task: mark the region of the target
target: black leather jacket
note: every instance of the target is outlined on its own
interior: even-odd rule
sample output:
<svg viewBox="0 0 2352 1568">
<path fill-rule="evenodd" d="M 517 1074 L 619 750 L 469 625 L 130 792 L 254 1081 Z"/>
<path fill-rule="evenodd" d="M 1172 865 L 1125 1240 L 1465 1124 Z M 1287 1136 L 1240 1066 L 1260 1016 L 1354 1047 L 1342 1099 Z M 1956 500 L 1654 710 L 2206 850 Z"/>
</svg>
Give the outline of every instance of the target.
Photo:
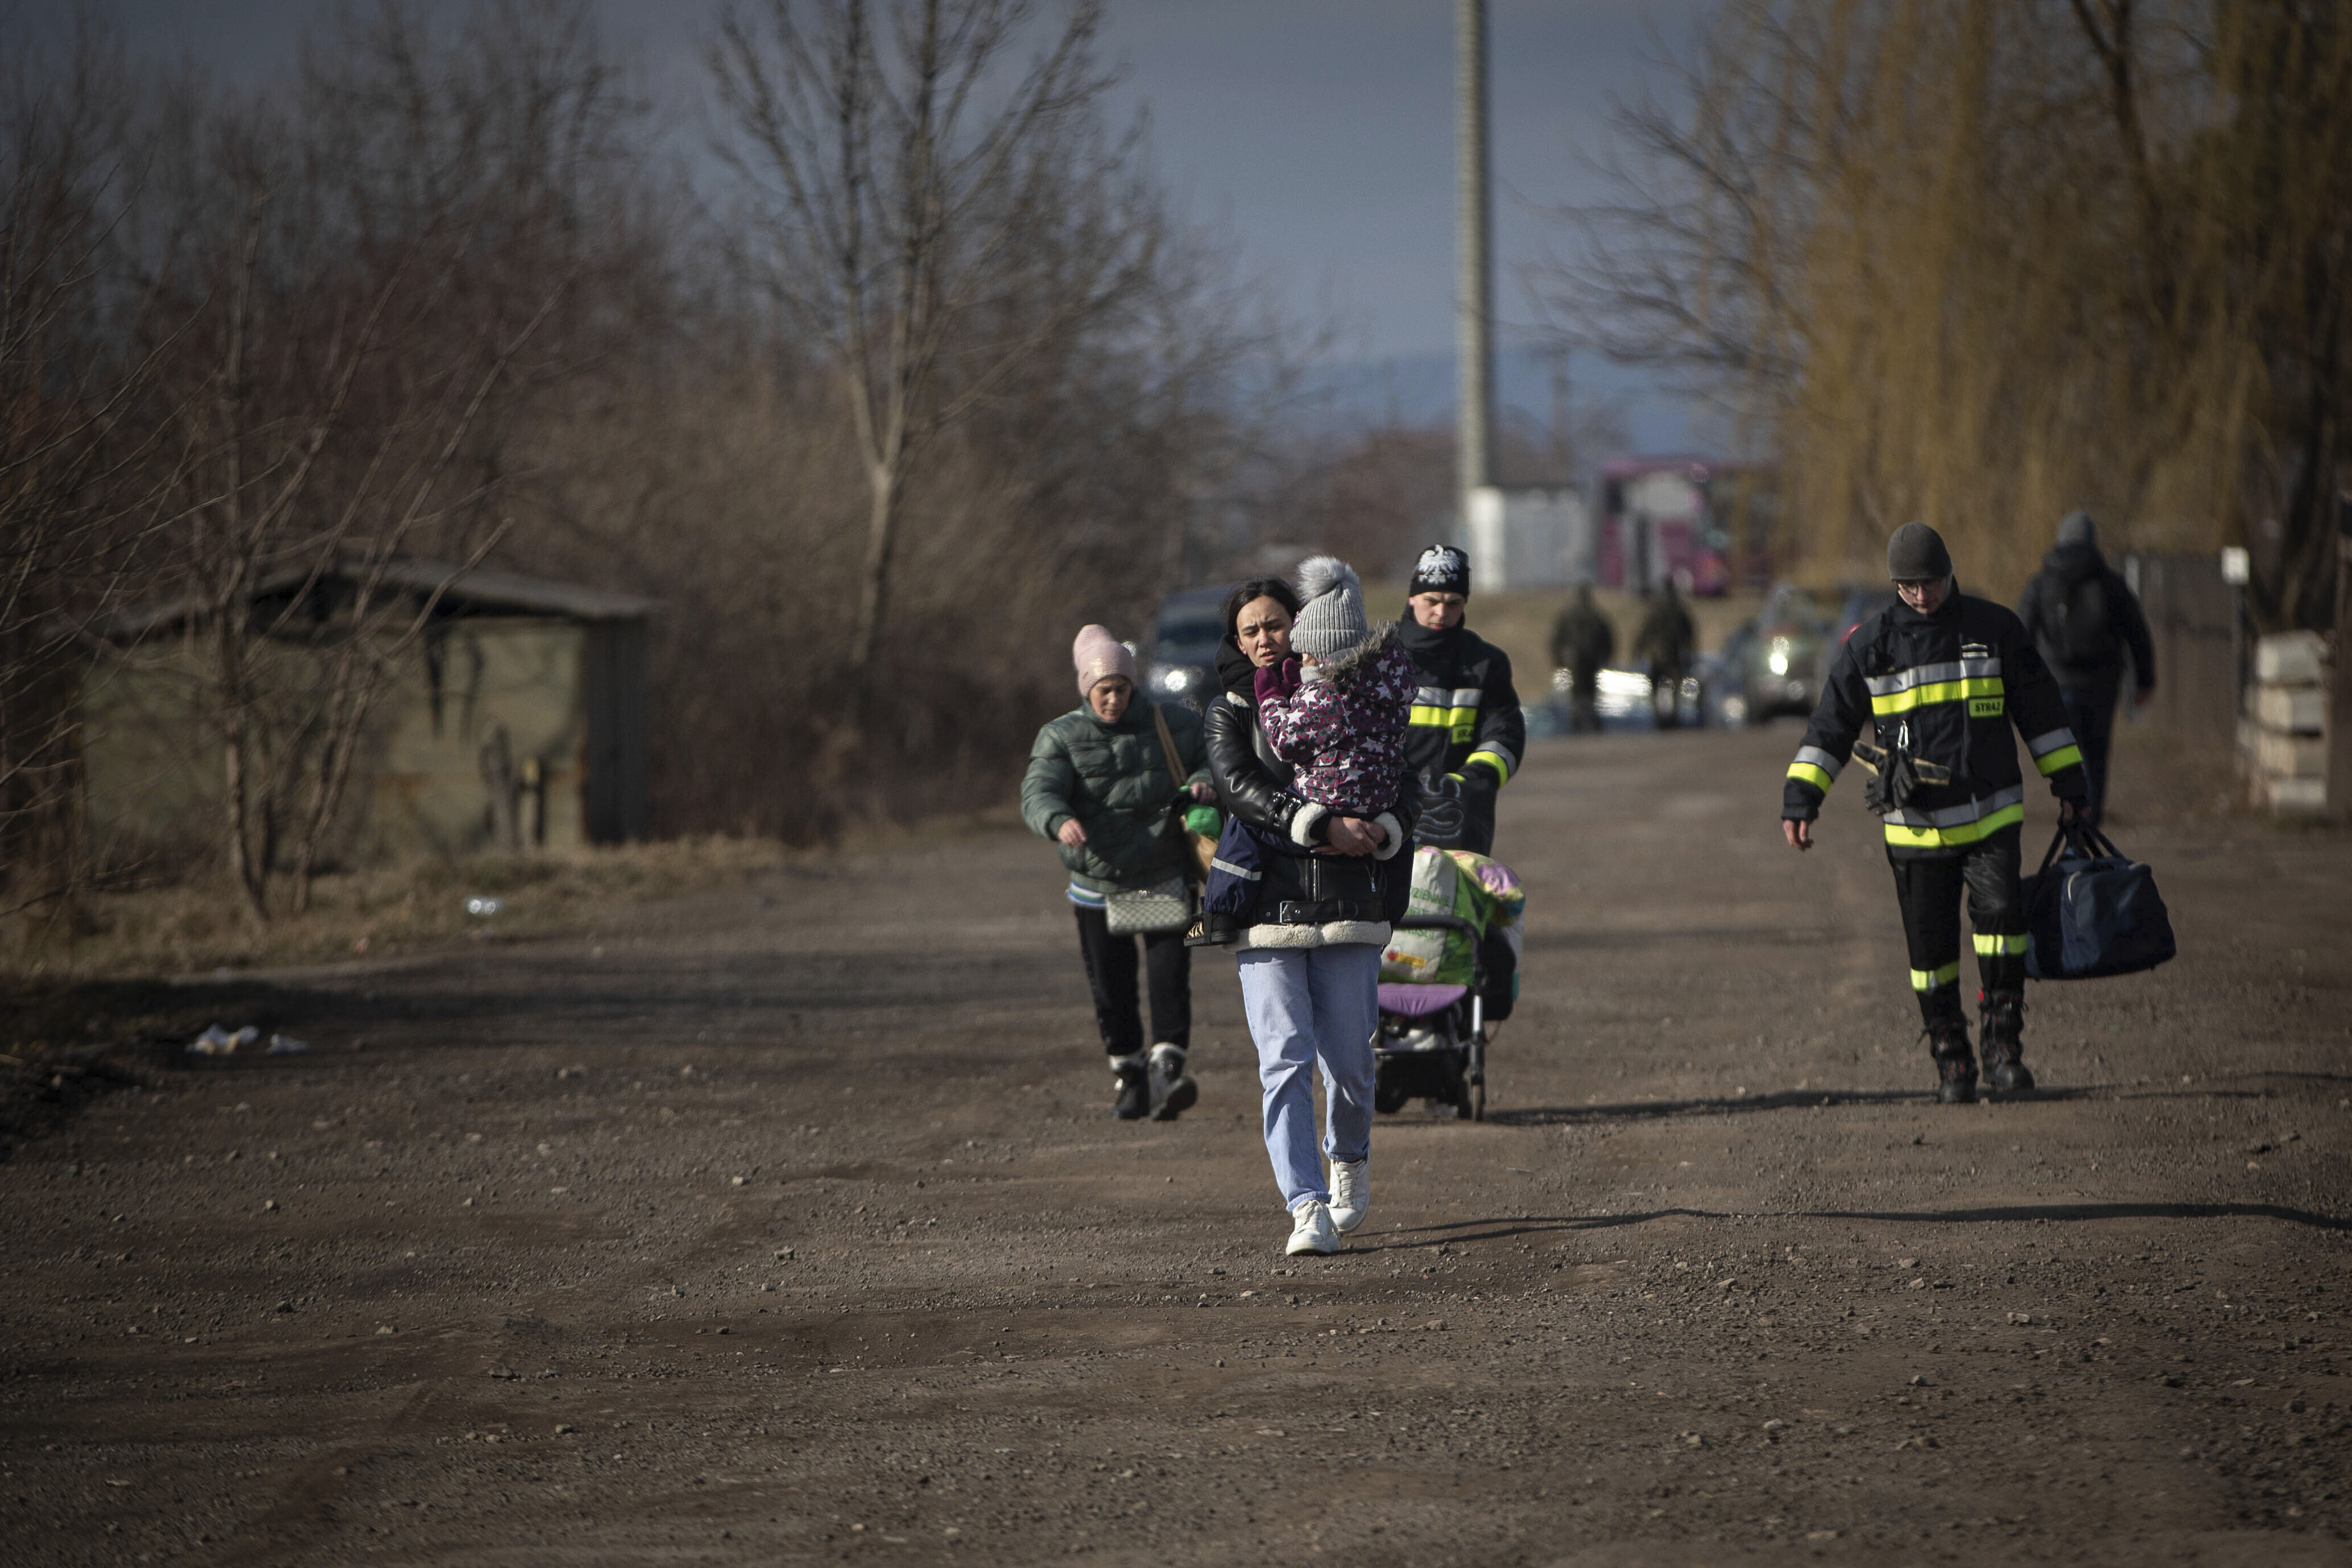
<svg viewBox="0 0 2352 1568">
<path fill-rule="evenodd" d="M 1265 831 L 1270 850 L 1261 882 L 1258 922 L 1267 924 L 1319 924 L 1338 920 L 1390 921 L 1402 916 L 1410 890 L 1410 842 L 1419 813 L 1419 793 L 1410 773 L 1400 772 L 1395 802 L 1386 811 L 1398 824 L 1397 851 L 1389 860 L 1315 852 L 1314 847 L 1328 843 L 1328 814 L 1289 790 L 1293 768 L 1275 756 L 1258 730 L 1247 660 L 1229 640 L 1219 650 L 1218 670 L 1227 690 L 1206 706 L 1204 731 L 1211 774 L 1223 809 Z"/>
</svg>

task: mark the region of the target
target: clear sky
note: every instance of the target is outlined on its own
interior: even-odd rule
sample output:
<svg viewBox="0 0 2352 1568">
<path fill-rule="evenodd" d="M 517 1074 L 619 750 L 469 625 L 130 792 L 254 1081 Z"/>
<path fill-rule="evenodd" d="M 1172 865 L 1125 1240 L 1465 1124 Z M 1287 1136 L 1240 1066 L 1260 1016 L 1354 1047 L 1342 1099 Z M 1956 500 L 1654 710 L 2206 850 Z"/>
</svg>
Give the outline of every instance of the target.
<svg viewBox="0 0 2352 1568">
<path fill-rule="evenodd" d="M 1454 288 L 1452 0 L 1109 0 L 1107 54 L 1128 67 L 1122 102 L 1150 109 L 1157 163 L 1195 214 L 1238 241 L 1245 267 L 1267 279 L 1297 316 L 1338 325 L 1340 361 L 1400 361 L 1426 377 L 1452 353 Z M 1517 274 L 1559 240 L 1539 207 L 1598 193 L 1574 153 L 1606 149 L 1611 99 L 1665 87 L 1652 65 L 1660 46 L 1680 52 L 1715 0 L 1490 0 L 1492 142 L 1496 177 L 1497 307 L 1507 347 L 1534 315 Z M 116 9 L 134 47 L 187 56 L 236 76 L 289 60 L 303 24 L 321 12 L 320 0 L 121 0 Z M 597 0 L 604 31 L 663 96 L 693 94 L 701 82 L 698 55 L 714 11 L 708 0 Z M 1635 381 L 1595 366 L 1579 375 L 1583 383 L 1633 387 Z M 457 10 L 461 0 L 431 0 L 435 11 Z"/>
<path fill-rule="evenodd" d="M 1328 294 L 1357 327 L 1356 351 L 1379 356 L 1452 351 L 1454 287 L 1454 5 L 1445 0 L 1113 0 L 1109 46 L 1131 68 L 1127 90 L 1150 105 L 1160 165 L 1202 215 L 1225 219 L 1254 261 L 1275 271 L 1302 309 Z M 1507 325 L 1531 315 L 1516 270 L 1541 257 L 1553 235 L 1537 208 L 1596 193 L 1573 153 L 1606 146 L 1610 99 L 1642 91 L 1655 38 L 1678 50 L 1713 0 L 1490 0 L 1491 100 L 1499 312 Z"/>
</svg>

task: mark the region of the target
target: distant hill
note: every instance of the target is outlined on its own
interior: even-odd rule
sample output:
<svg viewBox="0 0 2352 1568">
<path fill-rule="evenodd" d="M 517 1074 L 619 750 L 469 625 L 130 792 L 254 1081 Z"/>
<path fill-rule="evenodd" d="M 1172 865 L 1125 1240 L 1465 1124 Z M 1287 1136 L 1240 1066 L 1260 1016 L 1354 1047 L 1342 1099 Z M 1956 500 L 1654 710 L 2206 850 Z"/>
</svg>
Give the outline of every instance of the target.
<svg viewBox="0 0 2352 1568">
<path fill-rule="evenodd" d="M 1437 423 L 1451 422 L 1455 405 L 1455 359 L 1449 351 L 1332 361 L 1311 374 L 1307 389 L 1318 416 L 1350 426 L 1370 423 Z M 1571 361 L 1571 402 L 1580 409 L 1605 402 L 1620 407 L 1631 451 L 1713 450 L 1723 442 L 1707 438 L 1714 423 L 1705 411 L 1643 370 L 1609 364 L 1595 355 L 1578 354 Z M 1536 348 L 1516 348 L 1497 355 L 1497 398 L 1503 418 L 1537 434 L 1549 429 L 1552 368 L 1549 355 Z M 1617 453 L 1585 453 L 1587 465 Z"/>
</svg>

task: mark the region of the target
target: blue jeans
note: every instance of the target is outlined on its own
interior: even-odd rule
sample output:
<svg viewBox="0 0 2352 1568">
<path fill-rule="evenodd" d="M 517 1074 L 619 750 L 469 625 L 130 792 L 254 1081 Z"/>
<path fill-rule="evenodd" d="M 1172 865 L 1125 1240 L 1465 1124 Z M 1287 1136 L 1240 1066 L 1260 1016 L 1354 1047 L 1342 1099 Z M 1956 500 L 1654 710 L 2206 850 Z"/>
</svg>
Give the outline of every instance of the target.
<svg viewBox="0 0 2352 1568">
<path fill-rule="evenodd" d="M 1265 1139 L 1270 1161 L 1286 1208 L 1309 1197 L 1328 1203 L 1330 1196 L 1316 1146 L 1310 1066 L 1319 1061 L 1327 1092 L 1328 1124 L 1322 1149 L 1332 1160 L 1350 1163 L 1367 1157 L 1372 1120 L 1375 1064 L 1372 1038 L 1378 1025 L 1377 982 L 1381 949 L 1370 944 L 1306 949 L 1249 949 L 1235 955 L 1245 1012 L 1259 1058 Z"/>
</svg>

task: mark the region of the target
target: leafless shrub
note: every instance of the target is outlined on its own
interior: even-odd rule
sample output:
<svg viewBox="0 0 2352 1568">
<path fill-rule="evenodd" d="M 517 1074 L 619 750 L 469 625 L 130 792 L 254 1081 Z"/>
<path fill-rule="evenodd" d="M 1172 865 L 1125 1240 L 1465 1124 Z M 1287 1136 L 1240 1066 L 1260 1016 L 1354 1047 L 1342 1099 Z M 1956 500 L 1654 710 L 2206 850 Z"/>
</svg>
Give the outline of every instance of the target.
<svg viewBox="0 0 2352 1568">
<path fill-rule="evenodd" d="M 19 116 L 6 155 L 79 196 L 38 210 L 33 176 L 18 180 L 1 257 L 50 256 L 46 273 L 10 260 L 0 515 L 15 597 L 0 601 L 0 848 L 17 861 L 31 827 L 70 837 L 77 660 L 102 655 L 175 682 L 205 727 L 206 862 L 255 920 L 309 907 L 313 879 L 342 852 L 382 693 L 432 624 L 434 593 L 392 566 L 416 557 L 541 570 L 654 596 L 651 762 L 657 831 L 764 831 L 810 842 L 851 824 L 1001 800 L 1038 721 L 1066 706 L 1068 635 L 1089 619 L 1139 635 L 1153 598 L 1199 567 L 1247 507 L 1236 481 L 1292 379 L 1288 338 L 1217 246 L 1180 222 L 1150 176 L 1141 133 L 1102 124 L 1091 5 L 1050 13 L 1021 3 L 776 5 L 736 16 L 715 56 L 748 200 L 699 206 L 572 0 L 487 0 L 452 30 L 387 0 L 341 15 L 293 73 L 240 90 L 165 75 L 124 87 L 92 53 L 78 141 Z M 26 67 L 16 101 L 46 107 L 72 78 L 58 59 Z M 86 872 L 97 857 L 61 840 L 58 865 Z M 855 266 L 833 266 L 844 223 L 858 234 Z"/>
<path fill-rule="evenodd" d="M 347 18 L 289 93 L 238 97 L 185 89 L 184 136 L 159 170 L 146 261 L 170 350 L 158 349 L 151 415 L 173 479 L 163 570 L 183 589 L 182 609 L 159 623 L 193 637 L 202 653 L 175 665 L 194 678 L 220 747 L 222 833 L 234 882 L 255 915 L 268 916 L 268 882 L 286 851 L 299 910 L 342 800 L 373 702 L 394 662 L 426 628 L 436 600 L 386 592 L 385 570 L 409 553 L 478 560 L 503 533 L 504 449 L 526 371 L 548 366 L 519 361 L 566 294 L 600 213 L 582 209 L 587 167 L 607 150 L 609 78 L 596 62 L 565 45 L 561 20 L 490 11 L 468 38 L 440 46 L 389 5 L 362 21 Z M 294 642 L 316 651 L 293 684 L 270 678 L 277 649 Z"/>
</svg>

